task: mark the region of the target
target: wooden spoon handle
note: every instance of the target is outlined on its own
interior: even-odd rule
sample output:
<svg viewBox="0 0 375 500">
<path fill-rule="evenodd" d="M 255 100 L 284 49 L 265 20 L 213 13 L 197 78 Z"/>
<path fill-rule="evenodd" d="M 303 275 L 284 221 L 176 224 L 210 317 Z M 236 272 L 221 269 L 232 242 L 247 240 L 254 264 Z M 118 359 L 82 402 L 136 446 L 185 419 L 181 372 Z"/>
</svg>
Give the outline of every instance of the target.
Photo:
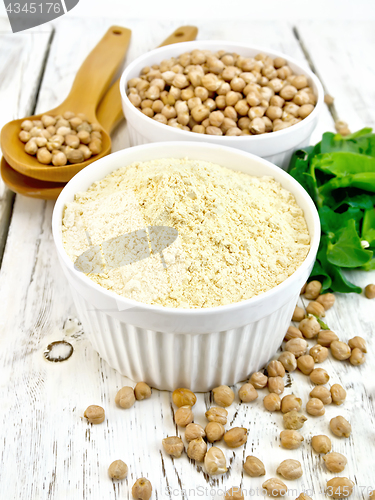
<svg viewBox="0 0 375 500">
<path fill-rule="evenodd" d="M 198 28 L 194 26 L 181 26 L 175 30 L 172 34 L 159 45 L 160 48 L 164 46 L 182 42 L 191 41 L 195 40 L 198 33 Z"/>
<path fill-rule="evenodd" d="M 97 111 L 97 118 L 99 122 L 108 133 L 110 134 L 115 127 L 123 118 L 123 114 L 120 91 L 119 85 L 120 79 L 118 79 L 111 87 L 105 95 L 99 105 Z M 197 37 L 198 30 L 195 26 L 183 26 L 178 28 L 166 39 L 162 43 L 159 47 L 179 42 L 192 41 Z"/>
<path fill-rule="evenodd" d="M 63 105 L 67 109 L 76 110 L 86 114 L 90 120 L 96 121 L 95 113 L 98 104 L 102 98 L 126 53 L 130 41 L 131 33 L 129 29 L 118 26 L 112 26 L 96 46 L 87 57 L 80 68 L 76 76 L 71 90 Z"/>
</svg>

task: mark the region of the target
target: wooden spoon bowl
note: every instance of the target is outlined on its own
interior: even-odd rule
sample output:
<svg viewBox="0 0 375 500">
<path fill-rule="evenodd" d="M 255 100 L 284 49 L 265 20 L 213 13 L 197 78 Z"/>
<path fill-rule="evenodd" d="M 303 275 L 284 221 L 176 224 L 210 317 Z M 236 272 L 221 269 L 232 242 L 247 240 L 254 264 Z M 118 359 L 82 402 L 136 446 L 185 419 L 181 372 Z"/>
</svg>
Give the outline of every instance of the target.
<svg viewBox="0 0 375 500">
<path fill-rule="evenodd" d="M 65 101 L 57 107 L 44 113 L 52 116 L 61 115 L 67 111 L 85 114 L 89 122 L 100 124 L 95 113 L 98 105 L 114 76 L 125 55 L 130 41 L 131 31 L 122 27 L 112 26 L 85 60 L 77 74 L 70 92 Z M 102 151 L 84 162 L 57 167 L 49 165 L 44 165 L 38 162 L 37 158 L 26 153 L 24 147 L 18 136 L 21 129 L 21 123 L 25 120 L 41 120 L 42 113 L 37 115 L 12 121 L 5 125 L 1 132 L 1 147 L 5 160 L 15 170 L 29 177 L 45 181 L 60 182 L 67 182 L 77 173 L 92 162 L 108 154 L 111 150 L 111 139 L 108 133 L 102 128 Z"/>
</svg>

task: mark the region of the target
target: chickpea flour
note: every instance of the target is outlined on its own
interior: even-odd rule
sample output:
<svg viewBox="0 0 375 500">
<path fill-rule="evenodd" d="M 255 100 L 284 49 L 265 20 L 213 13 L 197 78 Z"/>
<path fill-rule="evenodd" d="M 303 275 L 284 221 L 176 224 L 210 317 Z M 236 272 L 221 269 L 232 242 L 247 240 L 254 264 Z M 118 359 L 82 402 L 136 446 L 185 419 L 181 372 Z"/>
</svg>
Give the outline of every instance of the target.
<svg viewBox="0 0 375 500">
<path fill-rule="evenodd" d="M 176 308 L 205 308 L 238 302 L 261 294 L 281 283 L 297 270 L 305 259 L 310 247 L 310 238 L 302 210 L 297 204 L 292 194 L 270 177 L 255 177 L 203 161 L 170 158 L 143 162 L 137 162 L 119 169 L 93 184 L 86 192 L 76 194 L 74 202 L 67 204 L 64 212 L 62 229 L 63 243 L 68 256 L 74 261 L 82 254 L 95 246 L 99 248 L 104 241 L 152 226 L 165 226 L 177 229 L 178 237 L 163 253 L 166 269 L 158 253 L 125 266 L 107 269 L 98 274 L 86 273 L 97 284 L 122 296 L 142 302 Z M 93 254 L 90 259 L 98 258 Z M 118 252 L 125 251 L 117 247 Z"/>
</svg>

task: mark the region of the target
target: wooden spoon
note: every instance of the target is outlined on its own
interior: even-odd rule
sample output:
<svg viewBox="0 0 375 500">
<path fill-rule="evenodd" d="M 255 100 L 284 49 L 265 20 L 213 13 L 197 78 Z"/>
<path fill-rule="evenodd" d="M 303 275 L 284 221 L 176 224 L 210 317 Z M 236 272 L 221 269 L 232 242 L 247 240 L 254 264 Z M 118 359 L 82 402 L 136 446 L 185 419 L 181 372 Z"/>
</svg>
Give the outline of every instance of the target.
<svg viewBox="0 0 375 500">
<path fill-rule="evenodd" d="M 0 164 L 1 176 L 5 184 L 15 193 L 38 199 L 52 200 L 56 200 L 66 183 L 62 182 L 58 183 L 49 181 L 43 181 L 25 175 L 13 169 L 3 157 Z M 117 81 L 111 87 L 102 100 L 97 110 L 97 117 L 99 122 L 105 131 L 110 135 L 120 121 L 122 120 L 123 116 L 119 86 Z"/>
<path fill-rule="evenodd" d="M 46 181 L 67 182 L 79 171 L 92 162 L 108 154 L 111 149 L 111 140 L 109 134 L 103 129 L 102 134 L 102 152 L 79 164 L 71 164 L 60 167 L 54 167 L 39 163 L 36 157 L 27 154 L 24 150 L 24 146 L 18 138 L 22 123 L 25 119 L 32 120 L 40 120 L 42 114 L 61 115 L 66 111 L 72 111 L 76 113 L 84 113 L 90 122 L 99 123 L 96 114 L 97 107 L 125 55 L 130 41 L 131 31 L 122 27 L 112 26 L 84 61 L 75 78 L 71 91 L 63 103 L 54 109 L 38 115 L 12 121 L 5 125 L 1 132 L 1 148 L 5 159 L 13 169 L 27 176 Z"/>
<path fill-rule="evenodd" d="M 25 196 L 41 199 L 52 200 L 56 200 L 66 183 L 60 183 L 38 180 L 22 174 L 13 169 L 6 161 L 4 156 L 1 161 L 1 175 L 5 183 L 12 191 Z M 105 130 L 110 134 L 111 132 L 124 117 L 123 113 L 119 86 L 120 78 L 112 86 L 103 98 L 97 110 L 97 116 L 98 120 Z M 159 45 L 159 47 L 179 42 L 195 40 L 198 32 L 198 28 L 191 26 L 184 26 L 179 28 L 171 35 Z M 50 167 L 54 169 L 60 167 Z"/>
</svg>

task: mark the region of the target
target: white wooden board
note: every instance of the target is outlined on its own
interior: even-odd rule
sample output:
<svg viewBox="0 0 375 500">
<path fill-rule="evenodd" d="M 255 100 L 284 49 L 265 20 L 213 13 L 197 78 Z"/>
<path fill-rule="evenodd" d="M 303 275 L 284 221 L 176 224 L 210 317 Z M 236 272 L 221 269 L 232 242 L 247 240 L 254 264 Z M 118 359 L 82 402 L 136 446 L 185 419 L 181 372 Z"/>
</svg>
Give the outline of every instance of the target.
<svg viewBox="0 0 375 500">
<path fill-rule="evenodd" d="M 298 489 L 315 487 L 314 500 L 326 498 L 320 491 L 329 475 L 323 467 L 321 458 L 312 453 L 309 441 L 312 434 L 328 433 L 329 417 L 339 414 L 347 415 L 353 425 L 353 436 L 345 441 L 332 437 L 335 451 L 341 451 L 348 456 L 347 474 L 360 486 L 373 486 L 373 452 L 375 420 L 373 404 L 374 393 L 372 360 L 375 346 L 370 333 L 375 320 L 373 303 L 360 296 L 338 297 L 336 307 L 327 313 L 327 323 L 345 340 L 355 335 L 363 335 L 369 342 L 369 362 L 359 369 L 331 360 L 325 363 L 333 382 L 340 382 L 348 389 L 348 400 L 343 408 L 329 407 L 325 418 L 310 418 L 303 429 L 305 443 L 299 450 L 289 451 L 280 449 L 278 436 L 282 428 L 280 415 L 263 412 L 262 400 L 267 391 L 260 391 L 260 398 L 253 404 L 239 404 L 238 397 L 230 410 L 229 426 L 244 426 L 250 429 L 246 446 L 233 451 L 220 443 L 228 459 L 229 472 L 221 477 L 209 477 L 185 456 L 173 460 L 162 451 L 161 441 L 166 435 L 184 434 L 174 426 L 170 393 L 154 391 L 151 400 L 139 402 L 130 410 L 121 410 L 115 407 L 114 397 L 119 387 L 131 383 L 108 366 L 94 351 L 79 326 L 68 288 L 57 261 L 52 239 L 50 225 L 53 203 L 33 200 L 17 196 L 0 277 L 0 355 L 2 416 L 1 435 L 3 464 L 0 470 L 0 499 L 54 499 L 91 500 L 131 498 L 131 486 L 138 477 L 147 476 L 154 486 L 153 498 L 166 499 L 220 498 L 220 488 L 241 485 L 244 489 L 260 487 L 264 479 L 274 477 L 277 465 L 286 458 L 300 458 L 305 472 L 302 479 L 287 485 Z M 113 22 L 132 28 L 133 36 L 128 61 L 157 45 L 179 25 L 192 23 L 191 19 L 161 23 L 122 20 L 75 20 L 69 18 L 58 23 L 39 96 L 37 111 L 48 110 L 64 99 L 82 60 Z M 193 22 L 200 27 L 199 38 L 224 39 L 247 42 L 278 49 L 303 61 L 303 54 L 290 26 L 283 23 L 251 23 L 246 22 L 208 23 L 197 19 Z M 42 355 L 50 341 L 67 339 L 75 347 L 72 357 L 64 363 L 48 363 Z M 264 460 L 267 471 L 266 478 L 252 479 L 242 473 L 242 462 L 245 456 L 253 454 Z M 110 462 L 120 458 L 129 465 L 128 479 L 114 484 L 106 475 Z M 81 417 L 89 404 L 99 404 L 106 409 L 106 421 L 98 426 L 91 426 Z M 301 374 L 292 374 L 285 393 L 296 392 L 306 402 L 311 386 Z M 196 421 L 205 426 L 204 412 L 212 403 L 210 394 L 200 394 L 194 410 Z M 115 133 L 114 150 L 127 146 L 128 141 L 122 125 Z M 375 280 L 375 276 L 356 273 L 354 279 L 362 285 Z M 320 125 L 333 123 L 327 110 Z M 368 498 L 357 490 L 355 499 Z M 367 457 L 359 465 L 359 457 Z"/>
</svg>

